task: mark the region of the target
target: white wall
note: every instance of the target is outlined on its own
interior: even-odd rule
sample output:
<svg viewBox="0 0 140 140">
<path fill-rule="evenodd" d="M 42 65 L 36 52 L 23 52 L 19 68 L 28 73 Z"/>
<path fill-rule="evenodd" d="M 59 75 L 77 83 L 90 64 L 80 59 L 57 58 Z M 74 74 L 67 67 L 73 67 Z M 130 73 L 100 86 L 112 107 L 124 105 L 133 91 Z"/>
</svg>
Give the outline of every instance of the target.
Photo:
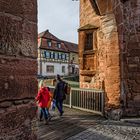
<svg viewBox="0 0 140 140">
<path fill-rule="evenodd" d="M 57 74 L 62 75 L 68 75 L 68 64 L 64 63 L 58 63 L 52 62 L 54 63 L 46 62 L 42 62 L 42 76 L 56 76 Z M 54 73 L 47 73 L 46 69 L 47 65 L 53 65 L 54 67 Z M 62 66 L 65 66 L 65 73 L 62 73 Z"/>
</svg>

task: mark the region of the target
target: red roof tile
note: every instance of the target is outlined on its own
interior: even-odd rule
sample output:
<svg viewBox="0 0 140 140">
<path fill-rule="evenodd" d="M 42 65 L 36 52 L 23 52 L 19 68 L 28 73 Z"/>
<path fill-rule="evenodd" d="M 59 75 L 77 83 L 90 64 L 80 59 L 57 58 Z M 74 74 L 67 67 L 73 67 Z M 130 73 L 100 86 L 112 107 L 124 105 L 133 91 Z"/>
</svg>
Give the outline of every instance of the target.
<svg viewBox="0 0 140 140">
<path fill-rule="evenodd" d="M 66 46 L 70 52 L 73 52 L 78 53 L 78 45 L 77 44 L 65 41 L 63 41 Z"/>
<path fill-rule="evenodd" d="M 50 30 L 47 30 L 43 32 L 38 35 L 38 39 L 41 38 L 41 41 L 40 48 L 45 49 L 58 51 L 67 52 L 73 52 L 78 53 L 78 46 L 77 44 L 65 41 L 59 39 L 55 36 L 48 31 Z M 50 40 L 51 40 L 51 47 L 48 46 L 47 39 Z M 61 45 L 60 49 L 59 47 L 58 49 L 57 43 L 60 43 Z"/>
<path fill-rule="evenodd" d="M 60 39 L 59 39 L 55 36 L 48 31 L 50 30 L 47 30 L 43 32 L 38 35 L 38 38 L 44 38 L 52 40 L 61 41 Z"/>
<path fill-rule="evenodd" d="M 46 39 L 42 38 L 42 39 L 41 43 L 42 41 L 40 48 L 45 49 L 58 51 L 69 52 L 64 43 L 63 42 L 59 42 L 61 43 L 61 47 L 59 49 L 57 46 L 57 42 L 54 40 L 50 41 L 52 42 L 51 47 L 49 47 Z"/>
</svg>

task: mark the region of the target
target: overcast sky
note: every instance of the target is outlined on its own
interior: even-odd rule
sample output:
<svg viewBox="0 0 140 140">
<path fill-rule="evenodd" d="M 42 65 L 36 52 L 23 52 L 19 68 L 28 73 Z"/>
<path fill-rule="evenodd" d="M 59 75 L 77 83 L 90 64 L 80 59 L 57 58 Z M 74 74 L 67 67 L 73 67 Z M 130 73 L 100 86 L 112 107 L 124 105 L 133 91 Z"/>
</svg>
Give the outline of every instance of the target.
<svg viewBox="0 0 140 140">
<path fill-rule="evenodd" d="M 79 3 L 78 1 L 66 0 L 38 0 L 38 31 L 39 33 L 46 30 L 47 29 L 57 37 L 63 40 L 69 41 L 71 42 L 78 43 L 78 35 L 77 30 L 79 26 Z"/>
</svg>

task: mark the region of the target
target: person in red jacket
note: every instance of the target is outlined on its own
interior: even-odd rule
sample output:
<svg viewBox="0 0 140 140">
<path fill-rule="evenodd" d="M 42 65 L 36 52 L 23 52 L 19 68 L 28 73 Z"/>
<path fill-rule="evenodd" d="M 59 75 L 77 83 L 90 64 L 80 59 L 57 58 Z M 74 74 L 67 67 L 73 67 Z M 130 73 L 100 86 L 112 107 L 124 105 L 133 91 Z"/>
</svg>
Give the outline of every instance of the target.
<svg viewBox="0 0 140 140">
<path fill-rule="evenodd" d="M 41 81 L 40 88 L 37 96 L 36 99 L 38 102 L 39 107 L 41 108 L 40 117 L 40 121 L 41 121 L 44 114 L 45 121 L 47 125 L 48 123 L 48 113 L 46 108 L 47 108 L 49 100 L 50 100 L 50 97 L 48 89 L 46 86 L 46 82 L 45 81 Z"/>
</svg>

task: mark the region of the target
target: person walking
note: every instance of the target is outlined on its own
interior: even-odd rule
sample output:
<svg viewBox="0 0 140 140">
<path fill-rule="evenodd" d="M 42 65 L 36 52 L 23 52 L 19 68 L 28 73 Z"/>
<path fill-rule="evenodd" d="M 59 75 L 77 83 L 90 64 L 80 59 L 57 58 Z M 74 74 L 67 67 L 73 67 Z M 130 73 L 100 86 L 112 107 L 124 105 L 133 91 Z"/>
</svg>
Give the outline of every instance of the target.
<svg viewBox="0 0 140 140">
<path fill-rule="evenodd" d="M 41 109 L 40 114 L 40 120 L 41 122 L 43 115 L 45 119 L 45 123 L 48 124 L 48 113 L 46 108 L 48 107 L 48 103 L 50 99 L 50 97 L 48 89 L 46 86 L 46 83 L 43 79 L 40 83 L 40 88 L 36 97 L 36 101 L 38 101 L 38 104 Z"/>
<path fill-rule="evenodd" d="M 56 102 L 56 106 L 60 114 L 60 116 L 62 116 L 64 112 L 63 109 L 63 102 L 66 98 L 65 91 L 64 93 L 64 88 L 65 82 L 61 79 L 60 75 L 57 75 L 57 81 L 54 91 L 54 99 Z"/>
</svg>

